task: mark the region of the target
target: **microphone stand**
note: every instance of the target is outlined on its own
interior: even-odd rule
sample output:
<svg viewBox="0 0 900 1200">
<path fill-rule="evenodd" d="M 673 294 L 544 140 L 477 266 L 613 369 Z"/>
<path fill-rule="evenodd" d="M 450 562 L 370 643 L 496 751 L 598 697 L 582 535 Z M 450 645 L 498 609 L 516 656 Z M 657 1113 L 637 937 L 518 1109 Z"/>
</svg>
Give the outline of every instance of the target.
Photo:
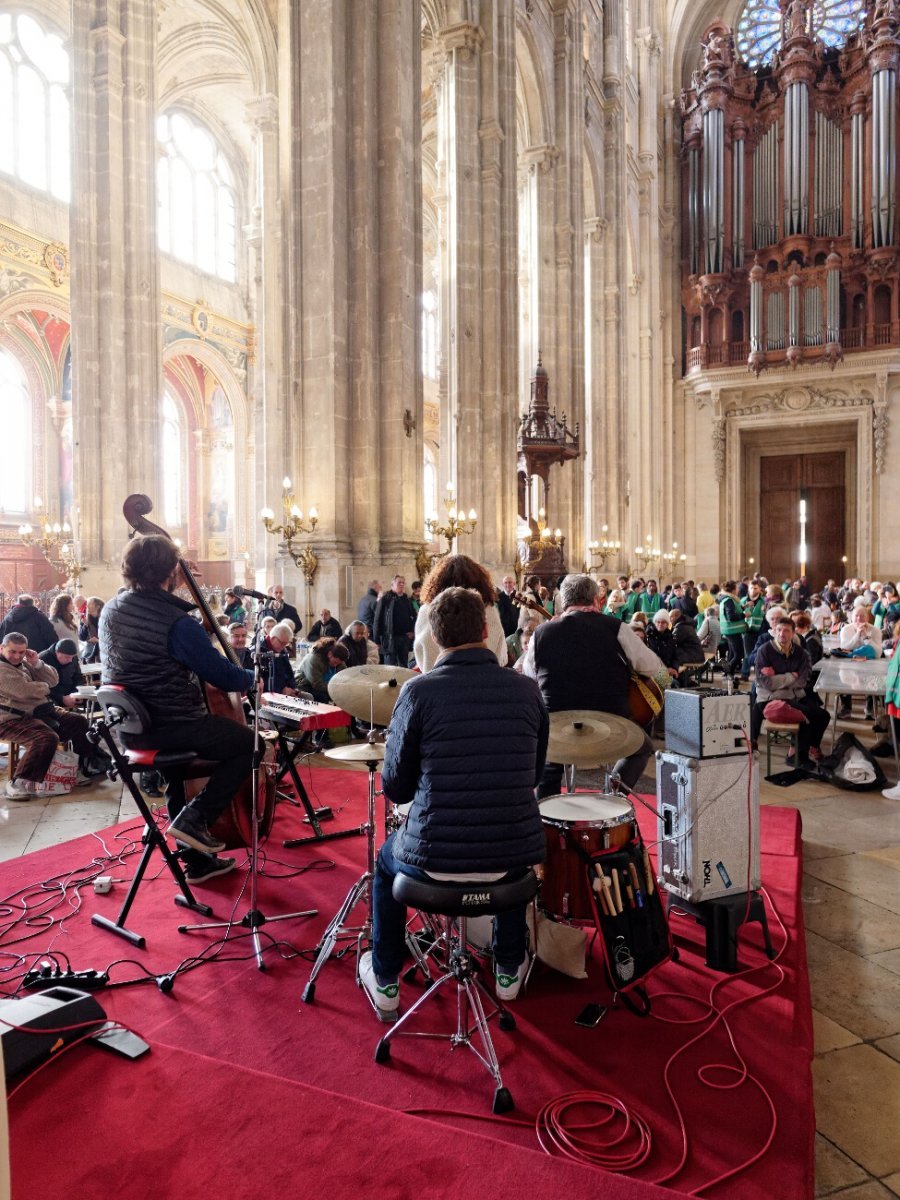
<svg viewBox="0 0 900 1200">
<path fill-rule="evenodd" d="M 264 949 L 273 949 L 273 944 L 263 948 L 259 932 L 265 924 L 318 915 L 317 909 L 267 916 L 260 910 L 258 902 L 259 805 L 260 783 L 264 770 L 263 765 L 266 739 L 260 728 L 259 705 L 257 698 L 262 690 L 264 661 L 271 658 L 270 654 L 259 652 L 254 662 L 254 718 L 253 722 L 254 740 L 251 779 L 252 786 L 251 843 L 249 851 L 250 907 L 239 923 L 240 927 L 249 930 L 253 944 L 258 970 L 266 970 L 263 954 Z M 235 923 L 231 921 L 221 921 L 179 926 L 179 932 L 214 929 L 231 929 Z"/>
</svg>

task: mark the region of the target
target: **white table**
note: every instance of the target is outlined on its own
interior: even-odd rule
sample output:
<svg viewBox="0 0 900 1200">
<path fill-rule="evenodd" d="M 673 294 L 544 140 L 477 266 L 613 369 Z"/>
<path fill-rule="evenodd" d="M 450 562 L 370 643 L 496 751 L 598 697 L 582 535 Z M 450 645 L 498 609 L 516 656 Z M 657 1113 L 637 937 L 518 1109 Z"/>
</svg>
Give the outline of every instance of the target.
<svg viewBox="0 0 900 1200">
<path fill-rule="evenodd" d="M 99 677 L 102 672 L 102 663 L 89 663 L 87 664 L 80 664 L 80 668 L 83 675 L 87 678 Z"/>
<path fill-rule="evenodd" d="M 814 687 L 815 692 L 834 696 L 832 720 L 832 746 L 836 738 L 837 714 L 840 695 L 871 697 L 884 700 L 889 659 L 868 659 L 830 658 L 820 660 L 818 674 Z M 900 756 L 893 722 L 891 719 L 890 728 L 895 759 L 900 771 Z"/>
</svg>

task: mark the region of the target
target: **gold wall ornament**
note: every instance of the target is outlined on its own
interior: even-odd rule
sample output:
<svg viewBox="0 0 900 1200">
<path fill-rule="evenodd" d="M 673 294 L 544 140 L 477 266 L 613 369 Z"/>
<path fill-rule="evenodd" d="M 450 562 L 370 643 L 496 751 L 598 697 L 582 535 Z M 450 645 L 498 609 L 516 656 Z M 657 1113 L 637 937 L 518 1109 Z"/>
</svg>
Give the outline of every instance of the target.
<svg viewBox="0 0 900 1200">
<path fill-rule="evenodd" d="M 50 275 L 53 286 L 60 287 L 69 279 L 69 253 L 67 247 L 58 241 L 52 241 L 45 246 L 43 257 L 43 262 Z"/>
<path fill-rule="evenodd" d="M 201 300 L 194 307 L 191 312 L 191 325 L 201 340 L 205 340 L 209 333 L 210 327 L 210 314 L 205 301 Z"/>
</svg>

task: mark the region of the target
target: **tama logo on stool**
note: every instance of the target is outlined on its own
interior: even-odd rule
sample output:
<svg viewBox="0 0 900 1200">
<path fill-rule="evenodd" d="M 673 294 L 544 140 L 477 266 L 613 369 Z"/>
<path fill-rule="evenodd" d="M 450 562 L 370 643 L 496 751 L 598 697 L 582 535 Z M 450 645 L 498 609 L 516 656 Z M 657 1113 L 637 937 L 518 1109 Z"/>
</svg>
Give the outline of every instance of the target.
<svg viewBox="0 0 900 1200">
<path fill-rule="evenodd" d="M 465 907 L 470 907 L 485 904 L 490 902 L 491 896 L 489 892 L 473 892 L 469 893 L 464 893 L 461 898 L 461 904 Z"/>
</svg>

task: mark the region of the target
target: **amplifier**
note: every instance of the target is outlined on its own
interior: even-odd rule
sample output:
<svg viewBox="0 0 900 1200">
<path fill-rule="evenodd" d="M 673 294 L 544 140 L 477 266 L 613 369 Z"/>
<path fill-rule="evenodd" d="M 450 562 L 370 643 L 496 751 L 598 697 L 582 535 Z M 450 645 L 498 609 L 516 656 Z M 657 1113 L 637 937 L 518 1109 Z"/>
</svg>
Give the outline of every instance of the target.
<svg viewBox="0 0 900 1200">
<path fill-rule="evenodd" d="M 750 755 L 701 760 L 667 752 L 656 753 L 659 873 L 666 890 L 691 903 L 747 891 L 748 876 L 751 891 L 760 885 L 759 812 L 759 780 L 756 759 Z"/>
<path fill-rule="evenodd" d="M 667 751 L 702 759 L 732 755 L 746 755 L 750 724 L 750 698 L 748 694 L 730 694 L 724 690 L 670 689 L 665 694 L 665 743 Z"/>
</svg>

